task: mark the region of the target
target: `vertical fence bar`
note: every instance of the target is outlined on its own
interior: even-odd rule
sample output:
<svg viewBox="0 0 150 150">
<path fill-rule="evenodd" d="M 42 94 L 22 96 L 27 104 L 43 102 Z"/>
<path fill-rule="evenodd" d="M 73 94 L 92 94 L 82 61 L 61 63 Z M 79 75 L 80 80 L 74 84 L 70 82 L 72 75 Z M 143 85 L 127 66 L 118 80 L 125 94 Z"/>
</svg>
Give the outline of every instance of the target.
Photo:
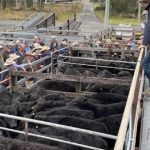
<svg viewBox="0 0 150 150">
<path fill-rule="evenodd" d="M 28 142 L 28 121 L 25 121 L 25 142 Z"/>
<path fill-rule="evenodd" d="M 9 76 L 10 80 L 9 81 L 10 88 L 11 86 L 10 91 L 11 93 L 14 92 L 17 87 L 17 76 L 13 75 L 12 76 L 12 71 L 10 71 Z"/>
</svg>

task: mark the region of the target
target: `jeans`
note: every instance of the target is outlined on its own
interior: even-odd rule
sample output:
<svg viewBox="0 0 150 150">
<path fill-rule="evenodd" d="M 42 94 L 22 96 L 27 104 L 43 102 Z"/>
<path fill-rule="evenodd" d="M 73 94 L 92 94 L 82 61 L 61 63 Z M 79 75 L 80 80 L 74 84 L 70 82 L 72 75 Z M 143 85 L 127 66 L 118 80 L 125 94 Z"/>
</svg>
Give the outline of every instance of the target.
<svg viewBox="0 0 150 150">
<path fill-rule="evenodd" d="M 141 64 L 144 70 L 145 74 L 147 77 L 149 81 L 149 87 L 150 85 L 150 49 L 147 54 L 144 58 Z"/>
</svg>

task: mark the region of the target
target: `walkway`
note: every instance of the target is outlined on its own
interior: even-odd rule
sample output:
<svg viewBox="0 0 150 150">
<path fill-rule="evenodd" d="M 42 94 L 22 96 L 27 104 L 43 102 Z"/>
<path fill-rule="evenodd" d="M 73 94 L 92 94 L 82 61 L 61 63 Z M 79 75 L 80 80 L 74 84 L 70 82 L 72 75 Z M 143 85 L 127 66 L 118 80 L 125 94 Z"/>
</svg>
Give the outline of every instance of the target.
<svg viewBox="0 0 150 150">
<path fill-rule="evenodd" d="M 82 23 L 82 24 L 79 29 L 80 30 L 84 32 L 96 32 L 102 30 L 103 25 L 104 24 L 100 22 L 96 16 L 94 12 L 94 8 L 93 4 L 88 1 L 90 0 L 84 0 L 84 9 L 79 18 L 78 17 L 78 21 L 81 21 Z"/>
<path fill-rule="evenodd" d="M 143 108 L 144 112 L 142 113 L 144 113 L 143 118 L 143 127 L 142 131 L 143 129 L 142 136 L 142 141 L 141 150 L 150 150 L 150 97 L 144 97 L 143 104 Z M 148 80 L 145 80 L 146 84 L 145 88 L 146 87 L 148 87 Z"/>
</svg>

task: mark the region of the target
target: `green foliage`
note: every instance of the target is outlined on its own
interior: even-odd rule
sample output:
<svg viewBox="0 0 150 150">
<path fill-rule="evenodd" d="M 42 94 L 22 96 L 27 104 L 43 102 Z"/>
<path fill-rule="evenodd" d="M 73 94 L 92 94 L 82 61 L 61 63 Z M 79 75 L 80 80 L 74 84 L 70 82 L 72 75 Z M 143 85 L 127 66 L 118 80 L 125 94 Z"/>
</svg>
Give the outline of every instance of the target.
<svg viewBox="0 0 150 150">
<path fill-rule="evenodd" d="M 31 8 L 33 5 L 33 4 L 32 0 L 27 0 L 27 7 Z"/>
</svg>

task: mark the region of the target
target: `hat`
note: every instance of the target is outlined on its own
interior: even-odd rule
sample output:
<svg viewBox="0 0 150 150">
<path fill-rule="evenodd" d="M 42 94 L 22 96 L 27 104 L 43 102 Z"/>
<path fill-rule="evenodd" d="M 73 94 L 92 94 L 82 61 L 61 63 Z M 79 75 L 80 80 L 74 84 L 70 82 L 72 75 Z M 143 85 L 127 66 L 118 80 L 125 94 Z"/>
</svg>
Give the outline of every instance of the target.
<svg viewBox="0 0 150 150">
<path fill-rule="evenodd" d="M 9 56 L 10 59 L 14 60 L 20 57 L 20 56 L 15 53 L 11 54 Z"/>
<path fill-rule="evenodd" d="M 56 36 L 54 35 L 50 38 L 55 39 L 56 39 Z"/>
<path fill-rule="evenodd" d="M 105 39 L 107 40 L 105 41 L 107 44 L 111 44 L 113 42 L 109 39 Z"/>
<path fill-rule="evenodd" d="M 48 46 L 42 46 L 41 50 L 40 51 L 40 52 L 47 51 L 50 49 Z"/>
<path fill-rule="evenodd" d="M 0 45 L 0 49 L 4 48 L 3 47 L 3 45 Z"/>
<path fill-rule="evenodd" d="M 66 41 L 62 41 L 61 45 L 62 44 L 68 46 L 69 45 Z"/>
<path fill-rule="evenodd" d="M 114 45 L 119 45 L 119 42 L 114 42 Z"/>
<path fill-rule="evenodd" d="M 8 46 L 14 46 L 15 45 L 13 41 L 12 41 L 8 43 Z"/>
<path fill-rule="evenodd" d="M 34 50 L 37 49 L 42 49 L 42 46 L 40 44 L 36 43 L 34 43 L 33 46 L 34 46 Z"/>
<path fill-rule="evenodd" d="M 127 46 L 132 46 L 132 44 L 131 43 L 127 43 Z"/>
<path fill-rule="evenodd" d="M 143 10 L 142 15 L 146 15 L 147 14 L 147 10 Z"/>
<path fill-rule="evenodd" d="M 26 53 L 26 56 L 37 56 L 35 52 L 30 51 Z"/>
<path fill-rule="evenodd" d="M 16 44 L 20 45 L 22 43 L 20 42 L 22 41 L 18 40 L 17 39 Z"/>
<path fill-rule="evenodd" d="M 144 38 L 143 34 L 141 37 L 140 35 L 140 39 L 143 39 Z"/>
<path fill-rule="evenodd" d="M 98 45 L 102 43 L 100 41 L 96 41 L 95 44 L 96 46 L 100 46 Z"/>
<path fill-rule="evenodd" d="M 149 3 L 150 1 L 148 0 L 138 0 L 137 4 L 138 3 Z"/>
<path fill-rule="evenodd" d="M 40 51 L 38 51 L 32 52 L 34 51 L 30 51 L 25 54 L 28 56 L 40 56 L 41 55 Z"/>
<path fill-rule="evenodd" d="M 76 41 L 72 43 L 72 47 L 73 46 L 80 44 Z"/>
<path fill-rule="evenodd" d="M 38 39 L 38 36 L 34 36 L 34 39 Z"/>
<path fill-rule="evenodd" d="M 0 41 L 0 45 L 3 45 L 4 44 L 3 41 Z"/>
<path fill-rule="evenodd" d="M 3 64 L 6 66 L 7 66 L 11 65 L 15 63 L 13 60 L 14 59 L 9 58 L 5 60 L 7 61 Z"/>
</svg>

